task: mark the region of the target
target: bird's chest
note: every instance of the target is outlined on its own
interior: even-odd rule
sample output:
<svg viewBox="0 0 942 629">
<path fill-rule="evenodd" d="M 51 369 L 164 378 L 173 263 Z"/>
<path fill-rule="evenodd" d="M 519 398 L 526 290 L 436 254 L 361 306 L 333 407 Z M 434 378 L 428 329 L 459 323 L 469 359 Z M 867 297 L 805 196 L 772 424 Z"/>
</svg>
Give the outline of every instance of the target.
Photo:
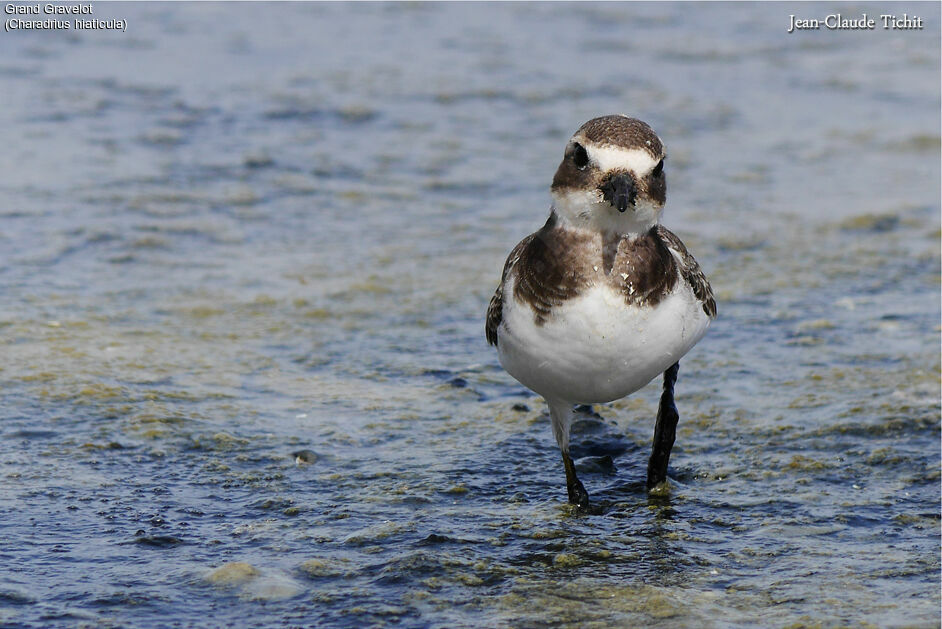
<svg viewBox="0 0 942 629">
<path fill-rule="evenodd" d="M 697 309 L 693 299 L 679 288 L 646 300 L 647 293 L 644 284 L 633 282 L 630 274 L 627 279 L 604 279 L 590 285 L 581 294 L 558 305 L 540 323 L 529 308 L 516 306 L 510 314 L 507 327 L 533 339 L 545 347 L 555 346 L 562 353 L 574 358 L 580 354 L 597 363 L 605 361 L 608 356 L 620 363 L 629 355 L 637 356 L 652 350 L 659 351 L 661 346 L 683 335 L 686 321 L 696 315 Z"/>
<path fill-rule="evenodd" d="M 601 402 L 619 398 L 638 389 L 679 359 L 704 333 L 708 323 L 688 287 L 680 283 L 655 306 L 627 304 L 621 291 L 607 283 L 598 283 L 580 295 L 559 305 L 542 323 L 538 323 L 531 309 L 520 303 L 507 309 L 498 347 L 504 367 L 521 382 L 544 395 L 559 395 L 566 399 L 588 402 Z"/>
<path fill-rule="evenodd" d="M 677 265 L 671 253 L 659 240 L 650 234 L 637 238 L 609 237 L 602 236 L 578 242 L 573 246 L 565 247 L 566 243 L 554 243 L 557 247 L 548 246 L 546 267 L 556 267 L 555 275 L 561 277 L 568 286 L 577 286 L 576 290 L 569 289 L 568 297 L 587 295 L 593 287 L 606 287 L 613 293 L 620 296 L 625 305 L 654 306 L 673 289 L 678 279 Z M 608 305 L 607 292 L 604 299 L 590 298 L 604 308 Z M 618 308 L 614 308 L 616 316 L 622 315 Z"/>
<path fill-rule="evenodd" d="M 509 278 L 506 294 L 515 296 L 508 307 L 506 328 L 513 334 L 571 348 L 573 352 L 584 351 L 597 355 L 613 351 L 635 351 L 639 343 L 646 343 L 653 321 L 680 324 L 689 300 L 674 300 L 674 304 L 661 308 L 661 304 L 678 288 L 678 273 L 672 255 L 659 241 L 649 235 L 635 239 L 615 238 L 576 239 L 549 241 L 539 258 L 529 265 L 530 272 Z"/>
<path fill-rule="evenodd" d="M 635 391 L 682 356 L 703 334 L 709 321 L 686 282 L 681 281 L 674 257 L 653 231 L 639 237 L 608 240 L 604 237 L 589 238 L 582 234 L 549 232 L 522 253 L 514 272 L 509 274 L 503 287 L 504 299 L 502 323 L 498 329 L 498 351 L 503 365 L 515 378 L 540 394 L 587 402 L 611 401 Z"/>
</svg>

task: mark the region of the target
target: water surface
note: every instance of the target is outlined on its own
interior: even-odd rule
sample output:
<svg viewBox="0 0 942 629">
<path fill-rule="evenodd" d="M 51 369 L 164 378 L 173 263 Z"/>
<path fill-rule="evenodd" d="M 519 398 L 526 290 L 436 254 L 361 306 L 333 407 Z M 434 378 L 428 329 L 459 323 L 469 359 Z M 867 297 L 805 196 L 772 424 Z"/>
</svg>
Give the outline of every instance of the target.
<svg viewBox="0 0 942 629">
<path fill-rule="evenodd" d="M 940 41 L 938 4 L 343 4 L 95 3 L 96 16 L 128 19 L 128 32 L 20 32 L 0 34 L 0 297 L 0 625 L 14 627 L 288 626 L 539 627 L 939 626 Z M 704 340 L 682 361 L 676 395 L 681 417 L 668 497 L 650 499 L 642 488 L 659 386 L 583 413 L 573 433 L 584 481 L 600 513 L 581 516 L 567 507 L 564 474 L 542 402 L 505 375 L 483 337 L 484 313 L 508 250 L 546 220 L 550 181 L 569 135 L 588 118 L 616 111 L 650 122 L 667 146 L 668 200 L 663 222 L 683 238 L 713 281 L 720 315 Z M 924 16 L 924 31 L 786 32 L 790 15 L 889 11 Z"/>
</svg>

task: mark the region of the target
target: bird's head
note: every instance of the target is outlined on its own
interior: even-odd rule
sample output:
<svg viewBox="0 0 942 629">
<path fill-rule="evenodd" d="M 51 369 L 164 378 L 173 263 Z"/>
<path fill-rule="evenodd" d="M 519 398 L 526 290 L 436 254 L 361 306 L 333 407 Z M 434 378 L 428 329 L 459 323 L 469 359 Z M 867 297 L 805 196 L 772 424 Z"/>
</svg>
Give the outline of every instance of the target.
<svg viewBox="0 0 942 629">
<path fill-rule="evenodd" d="M 580 127 L 567 144 L 563 160 L 554 177 L 551 189 L 556 213 L 571 225 L 609 233 L 626 234 L 645 232 L 658 222 L 666 197 L 664 166 L 665 152 L 660 139 L 645 122 L 622 115 L 611 115 L 590 120 Z"/>
</svg>

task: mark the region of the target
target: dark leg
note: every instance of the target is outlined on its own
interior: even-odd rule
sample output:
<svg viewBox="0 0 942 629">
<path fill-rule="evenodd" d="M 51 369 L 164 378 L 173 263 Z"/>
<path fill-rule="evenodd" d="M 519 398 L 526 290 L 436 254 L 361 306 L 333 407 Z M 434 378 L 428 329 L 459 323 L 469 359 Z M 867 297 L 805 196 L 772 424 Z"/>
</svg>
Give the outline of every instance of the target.
<svg viewBox="0 0 942 629">
<path fill-rule="evenodd" d="M 663 392 L 660 401 L 652 446 L 652 453 L 649 460 L 647 476 L 647 487 L 649 490 L 667 479 L 667 469 L 670 455 L 676 434 L 676 428 L 679 418 L 673 397 L 673 391 L 680 363 L 676 363 L 664 372 Z"/>
<path fill-rule="evenodd" d="M 583 485 L 576 475 L 575 467 L 571 458 L 567 452 L 562 452 L 567 481 L 567 486 L 569 502 L 581 510 L 587 510 L 589 503 L 589 497 Z"/>
</svg>

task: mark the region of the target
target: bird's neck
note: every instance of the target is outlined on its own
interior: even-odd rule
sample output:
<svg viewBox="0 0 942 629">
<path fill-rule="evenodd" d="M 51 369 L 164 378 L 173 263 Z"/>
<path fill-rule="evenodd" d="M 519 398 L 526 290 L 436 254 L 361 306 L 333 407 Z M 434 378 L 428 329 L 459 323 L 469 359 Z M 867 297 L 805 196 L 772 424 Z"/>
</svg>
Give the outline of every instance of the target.
<svg viewBox="0 0 942 629">
<path fill-rule="evenodd" d="M 554 203 L 552 209 L 558 218 L 558 225 L 563 228 L 587 232 L 600 235 L 605 240 L 627 238 L 632 238 L 646 234 L 659 222 L 659 209 L 643 207 L 629 209 L 625 212 L 620 212 L 606 203 L 599 203 L 575 209 L 564 204 Z"/>
</svg>

